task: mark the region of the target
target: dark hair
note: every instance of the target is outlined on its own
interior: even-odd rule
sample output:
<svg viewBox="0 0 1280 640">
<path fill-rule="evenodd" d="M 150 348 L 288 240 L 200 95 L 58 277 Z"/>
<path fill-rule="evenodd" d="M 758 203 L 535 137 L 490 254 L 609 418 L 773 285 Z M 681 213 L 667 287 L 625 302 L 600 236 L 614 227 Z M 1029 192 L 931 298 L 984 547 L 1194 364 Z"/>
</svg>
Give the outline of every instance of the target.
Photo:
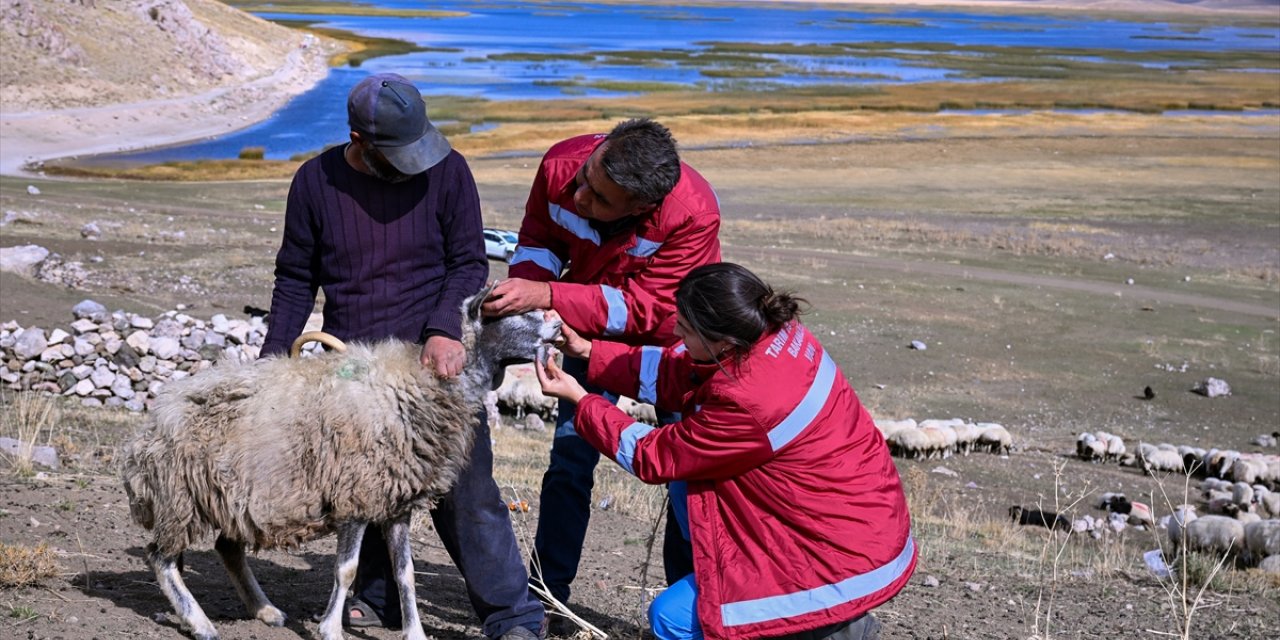
<svg viewBox="0 0 1280 640">
<path fill-rule="evenodd" d="M 609 178 L 629 193 L 633 198 L 646 204 L 659 202 L 673 190 L 680 177 L 680 160 L 676 150 L 676 142 L 667 128 L 647 118 L 622 121 L 606 137 L 607 145 L 601 158 L 602 165 Z"/>
<path fill-rule="evenodd" d="M 688 324 L 690 329 L 707 341 L 723 340 L 729 342 L 736 358 L 742 358 L 766 331 L 774 331 L 803 313 L 801 306 L 808 304 L 806 300 L 796 297 L 789 291 L 776 292 L 752 272 L 738 264 L 722 262 L 694 268 L 681 282 L 676 293 L 676 309 Z"/>
</svg>

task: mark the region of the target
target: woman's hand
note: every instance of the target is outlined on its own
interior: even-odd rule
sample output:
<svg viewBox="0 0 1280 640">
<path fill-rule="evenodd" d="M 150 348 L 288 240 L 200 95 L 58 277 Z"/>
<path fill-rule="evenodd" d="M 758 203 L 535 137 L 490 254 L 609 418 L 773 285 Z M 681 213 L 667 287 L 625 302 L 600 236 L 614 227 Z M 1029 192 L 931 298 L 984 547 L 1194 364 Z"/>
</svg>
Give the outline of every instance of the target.
<svg viewBox="0 0 1280 640">
<path fill-rule="evenodd" d="M 579 382 L 571 376 L 565 373 L 555 362 L 554 357 L 549 357 L 545 363 L 540 360 L 535 359 L 534 365 L 537 378 L 544 394 L 567 400 L 577 404 L 587 393 Z"/>
<path fill-rule="evenodd" d="M 562 324 L 561 329 L 561 340 L 564 344 L 557 344 L 558 348 L 567 355 L 584 360 L 590 360 L 592 342 L 583 337 L 566 324 Z"/>
</svg>

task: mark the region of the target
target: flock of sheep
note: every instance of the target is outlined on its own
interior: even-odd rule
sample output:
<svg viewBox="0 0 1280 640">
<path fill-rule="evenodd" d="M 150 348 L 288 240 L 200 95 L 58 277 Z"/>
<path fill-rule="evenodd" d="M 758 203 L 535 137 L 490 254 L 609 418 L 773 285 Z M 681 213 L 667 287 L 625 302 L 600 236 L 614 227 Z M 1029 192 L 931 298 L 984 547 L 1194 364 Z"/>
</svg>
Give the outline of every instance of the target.
<svg viewBox="0 0 1280 640">
<path fill-rule="evenodd" d="M 973 451 L 983 451 L 991 453 L 1006 454 L 1012 450 L 1012 437 L 1004 426 L 994 423 L 970 423 L 958 418 L 946 419 L 928 419 L 918 422 L 910 418 L 900 420 L 875 420 L 875 424 L 888 444 L 892 455 L 905 458 L 923 459 L 946 458 L 956 454 L 967 455 Z"/>
</svg>

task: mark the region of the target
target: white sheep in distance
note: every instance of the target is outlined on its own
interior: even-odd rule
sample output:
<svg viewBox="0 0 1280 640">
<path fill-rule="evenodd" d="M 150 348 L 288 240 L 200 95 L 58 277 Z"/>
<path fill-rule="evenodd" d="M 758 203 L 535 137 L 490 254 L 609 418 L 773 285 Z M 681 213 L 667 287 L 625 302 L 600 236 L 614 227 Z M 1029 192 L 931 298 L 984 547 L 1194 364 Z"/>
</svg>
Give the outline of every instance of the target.
<svg viewBox="0 0 1280 640">
<path fill-rule="evenodd" d="M 1260 562 L 1265 558 L 1280 555 L 1280 519 L 1268 519 L 1245 524 L 1244 529 L 1244 543 L 1254 564 Z"/>
<path fill-rule="evenodd" d="M 645 403 L 641 403 L 636 400 L 626 396 L 619 396 L 616 405 L 636 421 L 655 426 L 658 424 L 657 411 L 653 404 Z"/>
<path fill-rule="evenodd" d="M 124 448 L 123 476 L 134 521 L 155 533 L 146 555 L 162 589 L 187 628 L 200 640 L 214 640 L 218 634 L 183 582 L 175 563 L 183 551 L 215 530 L 219 533 L 215 546 L 251 616 L 278 627 L 286 616 L 268 601 L 246 563 L 244 548 L 292 547 L 337 531 L 338 538 L 334 585 L 319 631 L 324 640 L 341 639 L 344 597 L 355 575 L 361 540 L 367 523 L 382 525 L 399 587 L 405 638 L 425 639 L 417 611 L 408 533 L 411 511 L 428 506 L 450 489 L 469 456 L 485 394 L 501 360 L 544 357 L 546 344 L 559 336 L 560 320 L 537 311 L 481 323 L 479 306 L 487 290 L 464 302 L 463 342 L 468 356 L 460 377 L 441 381 L 419 363 L 420 346 L 393 340 L 300 359 L 266 358 L 253 363 L 224 362 L 192 377 L 166 385 L 144 430 Z"/>
<path fill-rule="evenodd" d="M 497 407 L 505 409 L 514 414 L 517 420 L 524 420 L 526 415 L 532 413 L 547 421 L 553 420 L 558 406 L 558 399 L 543 394 L 532 365 L 528 364 L 516 364 L 505 367 L 503 380 L 496 390 Z"/>
</svg>

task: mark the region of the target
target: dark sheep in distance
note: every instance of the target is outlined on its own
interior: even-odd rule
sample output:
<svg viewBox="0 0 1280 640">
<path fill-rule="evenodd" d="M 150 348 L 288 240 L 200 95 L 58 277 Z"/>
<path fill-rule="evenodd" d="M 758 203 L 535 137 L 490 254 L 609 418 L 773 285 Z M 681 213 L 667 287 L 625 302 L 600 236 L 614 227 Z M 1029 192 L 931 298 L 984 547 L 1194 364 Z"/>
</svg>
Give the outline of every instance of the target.
<svg viewBox="0 0 1280 640">
<path fill-rule="evenodd" d="M 1052 512 L 1026 509 L 1017 505 L 1010 507 L 1008 512 L 1012 521 L 1020 525 L 1038 526 L 1066 532 L 1071 532 L 1071 523 L 1066 517 Z"/>
</svg>

